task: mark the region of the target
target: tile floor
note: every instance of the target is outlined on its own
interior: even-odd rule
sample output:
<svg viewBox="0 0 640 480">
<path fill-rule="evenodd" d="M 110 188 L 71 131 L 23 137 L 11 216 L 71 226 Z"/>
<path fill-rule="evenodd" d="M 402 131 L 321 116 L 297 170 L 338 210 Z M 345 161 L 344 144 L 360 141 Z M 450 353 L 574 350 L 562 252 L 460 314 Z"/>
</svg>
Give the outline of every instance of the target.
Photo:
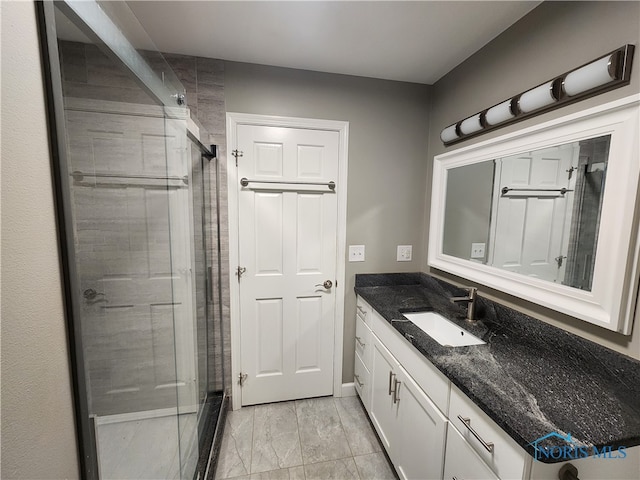
<svg viewBox="0 0 640 480">
<path fill-rule="evenodd" d="M 215 479 L 280 480 L 346 479 L 381 480 L 394 480 L 396 476 L 388 462 L 377 437 L 357 397 L 325 397 L 245 407 L 228 413 Z"/>
</svg>

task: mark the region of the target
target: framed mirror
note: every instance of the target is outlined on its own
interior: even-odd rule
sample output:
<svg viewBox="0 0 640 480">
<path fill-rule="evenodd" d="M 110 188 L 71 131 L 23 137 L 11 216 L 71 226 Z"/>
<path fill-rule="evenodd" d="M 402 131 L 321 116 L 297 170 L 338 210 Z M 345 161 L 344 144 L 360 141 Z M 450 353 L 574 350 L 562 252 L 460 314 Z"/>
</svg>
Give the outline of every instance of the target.
<svg viewBox="0 0 640 480">
<path fill-rule="evenodd" d="M 640 270 L 640 240 L 638 234 L 640 211 L 639 183 L 640 179 L 639 137 L 640 94 L 626 98 L 437 156 L 434 160 L 428 262 L 430 266 L 505 292 L 623 334 L 630 334 L 636 303 Z"/>
</svg>

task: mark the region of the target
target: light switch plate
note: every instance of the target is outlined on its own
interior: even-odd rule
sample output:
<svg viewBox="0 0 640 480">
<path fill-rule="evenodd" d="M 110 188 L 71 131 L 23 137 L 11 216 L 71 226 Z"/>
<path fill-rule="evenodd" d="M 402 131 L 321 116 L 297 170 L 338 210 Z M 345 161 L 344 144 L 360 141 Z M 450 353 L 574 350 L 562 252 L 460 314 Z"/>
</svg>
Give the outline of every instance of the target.
<svg viewBox="0 0 640 480">
<path fill-rule="evenodd" d="M 349 262 L 365 262 L 365 245 L 349 245 Z"/>
<path fill-rule="evenodd" d="M 485 256 L 485 248 L 486 244 L 484 243 L 472 243 L 471 250 L 471 254 L 470 258 L 484 258 Z"/>
<path fill-rule="evenodd" d="M 411 261 L 412 259 L 412 245 L 398 245 L 397 248 L 397 260 L 398 262 L 407 261 Z"/>
</svg>

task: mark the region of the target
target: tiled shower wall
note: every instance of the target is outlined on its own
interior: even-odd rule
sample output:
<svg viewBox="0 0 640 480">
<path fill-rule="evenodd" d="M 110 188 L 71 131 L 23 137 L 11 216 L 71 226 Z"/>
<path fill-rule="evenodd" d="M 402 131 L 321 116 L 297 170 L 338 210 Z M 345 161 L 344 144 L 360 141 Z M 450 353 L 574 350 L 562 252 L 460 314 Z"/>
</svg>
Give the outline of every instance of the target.
<svg viewBox="0 0 640 480">
<path fill-rule="evenodd" d="M 231 384 L 230 370 L 231 362 L 230 321 L 228 217 L 226 155 L 226 114 L 224 98 L 224 62 L 221 60 L 173 54 L 162 54 L 186 89 L 187 104 L 191 111 L 192 117 L 207 131 L 208 139 L 201 135 L 200 140 L 206 145 L 214 144 L 218 146 L 218 171 L 219 189 L 220 233 L 216 223 L 209 224 L 211 237 L 214 241 L 209 255 L 214 266 L 217 265 L 217 239 L 220 235 L 220 258 L 222 270 L 220 278 L 214 274 L 214 299 L 216 295 L 221 281 L 222 293 L 222 338 L 218 337 L 220 329 L 215 329 L 215 347 L 214 355 L 218 356 L 221 352 L 219 347 L 221 344 L 224 356 L 222 363 L 218 357 L 214 362 L 216 366 L 215 376 L 216 382 L 223 378 L 220 369 L 224 364 L 225 372 L 225 388 L 230 390 Z M 212 206 L 216 204 L 215 178 L 211 177 Z M 219 316 L 216 302 L 215 318 Z M 216 390 L 223 385 L 216 384 Z"/>
<path fill-rule="evenodd" d="M 208 359 L 215 367 L 211 380 L 215 379 L 211 388 L 218 390 L 222 388 L 230 389 L 231 382 L 230 373 L 231 358 L 230 351 L 230 311 L 229 288 L 227 192 L 225 107 L 224 96 L 224 62 L 220 60 L 164 53 L 164 58 L 170 65 L 186 90 L 187 105 L 195 122 L 202 127 L 200 139 L 204 145 L 214 144 L 218 146 L 218 170 L 220 225 L 220 233 L 216 222 L 209 221 L 206 226 L 213 240 L 207 253 L 214 267 L 214 281 L 213 290 L 215 323 L 214 334 L 214 348 L 210 349 L 214 358 Z M 68 97 L 85 98 L 131 103 L 149 103 L 149 98 L 134 80 L 124 74 L 94 45 L 64 41 L 60 45 L 64 96 Z M 216 186 L 215 169 L 211 169 L 211 186 L 212 206 L 216 201 Z M 217 295 L 219 281 L 222 289 L 222 319 L 220 319 Z M 221 277 L 215 274 L 218 258 L 218 235 L 220 235 L 220 245 Z M 225 368 L 225 386 L 221 384 L 223 364 Z M 154 65 L 154 56 L 149 55 L 149 64 Z"/>
</svg>

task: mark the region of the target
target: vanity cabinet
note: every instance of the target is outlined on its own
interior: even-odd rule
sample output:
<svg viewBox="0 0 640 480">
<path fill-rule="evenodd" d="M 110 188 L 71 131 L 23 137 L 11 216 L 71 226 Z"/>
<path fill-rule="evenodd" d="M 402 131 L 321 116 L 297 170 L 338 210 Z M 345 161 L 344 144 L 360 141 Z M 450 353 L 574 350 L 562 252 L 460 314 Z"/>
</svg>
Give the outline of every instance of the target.
<svg viewBox="0 0 640 480">
<path fill-rule="evenodd" d="M 627 448 L 625 461 L 614 458 L 584 458 L 562 463 L 548 464 L 536 461 L 468 397 L 456 387 L 369 305 L 362 298 L 357 297 L 355 387 L 392 463 L 401 479 L 492 480 L 557 480 L 559 469 L 568 462 L 576 467 L 582 480 L 599 480 L 606 478 L 637 480 L 640 476 L 640 447 Z"/>
<path fill-rule="evenodd" d="M 448 405 L 449 381 L 416 352 L 412 351 L 406 343 L 384 319 L 359 297 L 357 302 L 354 385 L 386 450 L 401 479 L 438 479 L 442 477 L 447 420 L 440 407 Z M 421 385 L 431 386 L 425 393 Z M 440 404 L 433 402 L 432 395 Z M 420 380 L 420 386 L 416 381 L 415 376 Z"/>
<path fill-rule="evenodd" d="M 443 468 L 444 446 L 446 435 L 446 418 L 377 337 L 373 337 L 373 359 L 371 383 L 372 387 L 370 417 L 388 454 L 395 466 L 401 479 L 436 479 L 441 477 Z"/>
</svg>

